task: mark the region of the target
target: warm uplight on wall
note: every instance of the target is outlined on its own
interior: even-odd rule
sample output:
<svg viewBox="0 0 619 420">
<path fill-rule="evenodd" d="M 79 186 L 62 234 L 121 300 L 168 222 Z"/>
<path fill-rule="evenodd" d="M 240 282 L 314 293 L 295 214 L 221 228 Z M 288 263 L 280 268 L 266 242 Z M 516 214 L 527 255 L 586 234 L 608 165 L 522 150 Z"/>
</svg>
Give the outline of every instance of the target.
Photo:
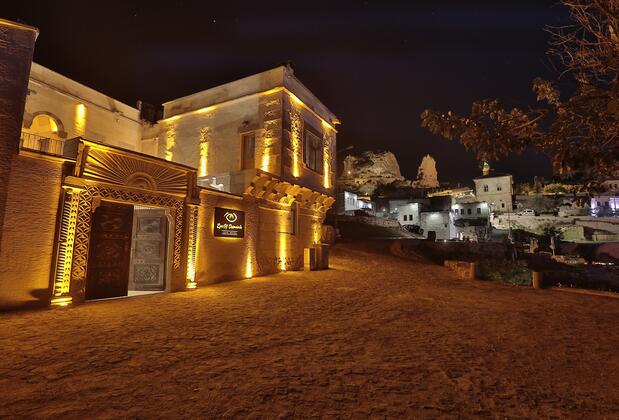
<svg viewBox="0 0 619 420">
<path fill-rule="evenodd" d="M 286 241 L 286 234 L 284 233 L 280 233 L 279 246 L 280 271 L 286 271 L 287 246 Z"/>
<path fill-rule="evenodd" d="M 323 186 L 326 188 L 330 188 L 331 184 L 330 183 L 330 165 L 329 158 L 326 153 L 323 153 L 324 159 L 323 168 L 324 166 L 323 182 Z"/>
<path fill-rule="evenodd" d="M 201 143 L 200 144 L 200 164 L 199 169 L 200 175 L 198 176 L 206 176 L 208 172 L 207 171 L 207 160 L 208 148 L 208 144 L 207 142 L 203 142 Z"/>
<path fill-rule="evenodd" d="M 205 127 L 200 130 L 199 146 L 200 148 L 199 153 L 200 157 L 199 166 L 199 176 L 206 176 L 208 173 L 207 162 L 208 164 L 208 144 L 210 129 L 207 127 Z"/>
<path fill-rule="evenodd" d="M 172 162 L 173 156 L 173 149 L 176 143 L 176 131 L 174 126 L 171 125 L 167 127 L 165 135 L 166 136 L 165 151 L 165 159 Z"/>
<path fill-rule="evenodd" d="M 58 126 L 56 122 L 53 118 L 47 118 L 49 119 L 50 131 L 53 133 L 58 133 Z"/>
<path fill-rule="evenodd" d="M 64 307 L 69 305 L 72 301 L 72 297 L 68 296 L 65 296 L 61 297 L 55 297 L 51 299 L 50 304 L 50 305 Z"/>
<path fill-rule="evenodd" d="M 195 279 L 197 246 L 197 228 L 198 208 L 193 206 L 189 207 L 188 234 L 187 266 L 187 289 L 193 289 L 197 287 L 197 284 Z"/>
<path fill-rule="evenodd" d="M 279 267 L 281 271 L 286 271 L 287 247 L 287 238 L 288 218 L 284 216 L 289 214 L 285 213 L 279 216 L 279 221 L 280 225 L 279 230 L 279 242 L 278 246 L 279 250 L 279 257 L 280 267 Z"/>
<path fill-rule="evenodd" d="M 68 189 L 65 194 L 62 210 L 61 221 L 59 233 L 57 255 L 54 284 L 53 293 L 53 297 L 50 304 L 58 306 L 65 306 L 69 304 L 72 298 L 64 295 L 70 293 L 70 286 L 73 251 L 76 229 L 78 208 L 80 195 L 79 190 L 74 190 Z"/>
<path fill-rule="evenodd" d="M 317 218 L 312 221 L 312 229 L 313 243 L 315 244 L 319 244 L 321 243 L 322 231 L 322 226 L 320 220 Z"/>
<path fill-rule="evenodd" d="M 304 104 L 298 97 L 291 92 L 287 92 L 290 94 L 289 95 L 294 103 L 299 106 L 303 106 Z"/>
<path fill-rule="evenodd" d="M 323 119 L 322 123 L 323 129 L 323 167 L 324 171 L 323 176 L 323 185 L 326 189 L 331 188 L 331 176 L 332 146 L 334 143 L 334 133 L 332 127 L 327 123 Z"/>
<path fill-rule="evenodd" d="M 251 254 L 251 252 L 248 248 L 247 253 L 245 267 L 245 278 L 252 278 L 253 276 L 253 272 Z"/>
<path fill-rule="evenodd" d="M 85 105 L 81 103 L 76 105 L 75 112 L 75 131 L 78 136 L 82 136 L 85 135 L 86 129 L 87 109 Z"/>
<path fill-rule="evenodd" d="M 269 172 L 270 166 L 270 156 L 272 143 L 272 139 L 271 138 L 263 137 L 263 148 L 261 162 L 261 170 L 266 171 L 264 172 Z"/>
<path fill-rule="evenodd" d="M 300 175 L 302 144 L 302 116 L 298 98 L 292 94 L 290 94 L 292 99 L 289 113 L 290 119 L 290 139 L 292 154 L 292 165 L 291 172 L 294 177 L 299 177 Z"/>
</svg>

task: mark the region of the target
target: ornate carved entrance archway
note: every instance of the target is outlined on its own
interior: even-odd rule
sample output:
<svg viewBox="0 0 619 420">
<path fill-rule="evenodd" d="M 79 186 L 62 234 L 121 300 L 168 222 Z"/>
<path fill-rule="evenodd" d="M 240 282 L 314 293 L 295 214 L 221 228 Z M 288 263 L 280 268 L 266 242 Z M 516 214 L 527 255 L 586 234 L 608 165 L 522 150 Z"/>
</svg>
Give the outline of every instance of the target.
<svg viewBox="0 0 619 420">
<path fill-rule="evenodd" d="M 135 205 L 143 205 L 167 209 L 173 220 L 171 234 L 173 239 L 170 290 L 178 290 L 195 287 L 193 270 L 195 266 L 195 232 L 197 195 L 195 190 L 196 172 L 191 168 L 152 157 L 112 147 L 83 139 L 76 139 L 78 152 L 73 174 L 65 178 L 63 185 L 65 191 L 58 239 L 57 256 L 52 302 L 66 303 L 72 299 L 84 300 L 90 243 L 92 236 L 92 215 L 102 200 Z"/>
</svg>

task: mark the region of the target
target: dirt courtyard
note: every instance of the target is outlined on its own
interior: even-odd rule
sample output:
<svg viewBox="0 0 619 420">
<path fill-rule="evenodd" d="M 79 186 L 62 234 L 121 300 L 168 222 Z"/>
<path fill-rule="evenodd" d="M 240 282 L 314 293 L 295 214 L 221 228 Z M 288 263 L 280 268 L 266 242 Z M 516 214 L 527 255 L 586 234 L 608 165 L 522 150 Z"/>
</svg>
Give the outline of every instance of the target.
<svg viewBox="0 0 619 420">
<path fill-rule="evenodd" d="M 459 280 L 442 267 L 409 261 L 356 246 L 337 246 L 332 255 L 332 270 L 310 273 L 296 272 L 199 288 L 195 291 L 98 302 L 62 309 L 0 314 L 0 417 L 143 418 L 275 418 L 279 417 L 408 418 L 508 417 L 619 418 L 619 299 L 565 293 Z"/>
</svg>

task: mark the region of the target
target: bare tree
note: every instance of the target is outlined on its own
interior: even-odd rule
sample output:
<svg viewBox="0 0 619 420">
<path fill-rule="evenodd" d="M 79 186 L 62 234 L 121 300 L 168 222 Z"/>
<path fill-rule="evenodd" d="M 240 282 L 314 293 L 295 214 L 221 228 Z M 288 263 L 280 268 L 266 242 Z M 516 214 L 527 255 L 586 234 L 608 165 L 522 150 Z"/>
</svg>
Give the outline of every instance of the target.
<svg viewBox="0 0 619 420">
<path fill-rule="evenodd" d="M 548 55 L 558 63 L 561 70 L 559 78 L 573 77 L 576 87 L 571 94 L 563 95 L 555 83 L 538 78 L 533 81 L 533 89 L 540 104 L 539 108 L 527 110 L 516 108 L 505 110 L 498 100 L 488 99 L 474 102 L 470 116 L 460 116 L 450 113 L 441 113 L 427 109 L 421 115 L 422 125 L 434 133 L 451 140 L 459 140 L 466 148 L 475 152 L 479 160 L 497 160 L 514 153 L 519 153 L 529 147 L 547 154 L 552 158 L 554 163 L 568 170 L 584 170 L 590 178 L 603 178 L 619 170 L 619 39 L 618 35 L 619 11 L 619 0 L 563 0 L 562 4 L 568 8 L 572 24 L 566 26 L 545 28 L 551 35 Z"/>
</svg>

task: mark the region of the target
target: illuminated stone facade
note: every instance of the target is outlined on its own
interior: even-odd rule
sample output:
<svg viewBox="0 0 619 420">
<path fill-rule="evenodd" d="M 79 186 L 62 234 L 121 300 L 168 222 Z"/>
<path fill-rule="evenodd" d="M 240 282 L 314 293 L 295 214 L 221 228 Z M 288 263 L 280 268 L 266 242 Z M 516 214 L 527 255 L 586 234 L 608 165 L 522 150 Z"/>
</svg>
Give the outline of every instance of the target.
<svg viewBox="0 0 619 420">
<path fill-rule="evenodd" d="M 35 135 L 32 137 L 24 136 L 24 140 L 33 142 L 29 146 L 35 146 L 36 136 L 48 139 L 51 144 L 51 152 L 61 151 L 61 145 L 65 140 L 79 136 L 107 144 L 131 150 L 139 150 L 141 142 L 142 128 L 138 110 L 121 102 L 59 74 L 36 63 L 32 63 L 28 84 L 28 91 L 22 128 L 23 133 Z"/>
<path fill-rule="evenodd" d="M 1 77 L 0 86 L 11 100 L 0 105 L 0 117 L 13 122 L 0 130 L 3 142 L 0 151 L 2 177 L 2 222 L 0 250 L 0 309 L 50 304 L 63 306 L 88 299 L 128 295 L 143 278 L 162 279 L 158 291 L 181 291 L 218 281 L 238 279 L 303 268 L 303 249 L 321 243 L 321 229 L 325 214 L 334 201 L 333 174 L 335 167 L 335 117 L 294 77 L 290 68 L 282 67 L 165 104 L 164 119 L 154 126 L 140 123 L 138 111 L 35 64 L 28 74 L 36 30 L 0 21 L 0 35 L 6 43 L 21 42 L 14 58 L 13 78 Z M 214 217 L 219 207 L 244 215 L 243 234 L 239 237 L 222 237 L 216 234 Z M 204 184 L 205 178 L 228 173 L 230 191 L 220 191 Z M 242 138 L 251 132 L 253 161 L 242 170 Z M 110 295 L 93 293 L 97 287 L 119 280 L 126 283 L 124 291 Z M 308 129 L 312 134 L 313 161 L 307 161 L 305 148 Z M 28 90 L 24 117 L 20 114 Z"/>
</svg>

